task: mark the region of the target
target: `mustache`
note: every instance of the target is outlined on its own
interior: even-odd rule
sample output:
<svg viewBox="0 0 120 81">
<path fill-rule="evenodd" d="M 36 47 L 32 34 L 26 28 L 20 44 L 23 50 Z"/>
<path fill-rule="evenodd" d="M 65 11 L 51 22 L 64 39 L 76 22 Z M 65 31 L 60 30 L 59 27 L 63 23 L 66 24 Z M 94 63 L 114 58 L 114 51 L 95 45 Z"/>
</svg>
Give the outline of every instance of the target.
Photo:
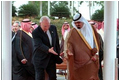
<svg viewBox="0 0 120 81">
<path fill-rule="evenodd" d="M 77 25 L 77 27 L 82 27 L 79 25 Z"/>
<path fill-rule="evenodd" d="M 78 27 L 76 28 L 80 29 L 82 28 Z"/>
</svg>

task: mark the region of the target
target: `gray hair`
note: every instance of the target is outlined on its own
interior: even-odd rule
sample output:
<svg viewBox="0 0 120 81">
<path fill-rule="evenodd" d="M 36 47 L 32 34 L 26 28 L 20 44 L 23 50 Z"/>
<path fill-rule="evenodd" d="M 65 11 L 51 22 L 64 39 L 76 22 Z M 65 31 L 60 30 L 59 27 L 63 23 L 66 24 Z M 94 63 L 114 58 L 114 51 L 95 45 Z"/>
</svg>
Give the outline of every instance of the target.
<svg viewBox="0 0 120 81">
<path fill-rule="evenodd" d="M 50 20 L 48 16 L 43 16 L 41 17 L 39 22 L 41 23 L 44 19 L 47 19 L 50 24 Z"/>
<path fill-rule="evenodd" d="M 19 21 L 15 21 L 14 24 L 17 23 L 20 28 L 21 24 Z"/>
</svg>

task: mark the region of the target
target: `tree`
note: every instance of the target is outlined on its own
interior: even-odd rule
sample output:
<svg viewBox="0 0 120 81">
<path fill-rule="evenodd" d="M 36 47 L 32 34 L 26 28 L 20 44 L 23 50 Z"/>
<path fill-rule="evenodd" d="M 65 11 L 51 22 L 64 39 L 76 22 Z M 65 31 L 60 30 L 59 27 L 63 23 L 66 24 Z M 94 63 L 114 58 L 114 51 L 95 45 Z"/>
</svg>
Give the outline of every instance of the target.
<svg viewBox="0 0 120 81">
<path fill-rule="evenodd" d="M 104 19 L 104 1 L 95 1 L 96 3 L 97 4 L 103 7 L 99 10 L 96 10 L 94 14 L 92 15 L 91 19 L 94 20 L 102 22 Z"/>
<path fill-rule="evenodd" d="M 39 6 L 40 6 L 39 2 L 41 1 L 29 1 L 28 4 L 32 4 L 32 5 L 36 6 L 36 7 L 39 12 L 40 8 Z"/>
<path fill-rule="evenodd" d="M 42 14 L 44 15 L 48 15 L 48 1 L 42 1 L 42 11 L 43 9 Z"/>
<path fill-rule="evenodd" d="M 69 9 L 67 5 L 68 4 L 67 1 L 62 1 L 56 2 L 58 1 L 53 1 L 51 4 L 51 16 L 58 16 L 59 18 L 66 17 L 70 17 L 70 13 Z"/>
<path fill-rule="evenodd" d="M 13 4 L 14 4 L 14 1 L 12 1 L 12 12 L 12 16 L 16 16 L 16 12 L 17 12 L 16 8 Z"/>
<path fill-rule="evenodd" d="M 42 15 L 47 15 L 48 11 L 48 1 L 42 1 Z M 29 1 L 29 4 L 32 4 L 36 6 L 39 14 L 40 14 L 40 1 Z"/>
<path fill-rule="evenodd" d="M 37 16 L 38 16 L 38 10 L 36 6 L 32 4 L 25 4 L 19 7 L 18 15 L 21 16 L 34 16 L 32 17 Z"/>
<path fill-rule="evenodd" d="M 95 12 L 92 16 L 92 20 L 98 21 L 102 22 L 104 19 L 104 8 L 99 9 L 101 10 L 96 10 Z"/>
</svg>

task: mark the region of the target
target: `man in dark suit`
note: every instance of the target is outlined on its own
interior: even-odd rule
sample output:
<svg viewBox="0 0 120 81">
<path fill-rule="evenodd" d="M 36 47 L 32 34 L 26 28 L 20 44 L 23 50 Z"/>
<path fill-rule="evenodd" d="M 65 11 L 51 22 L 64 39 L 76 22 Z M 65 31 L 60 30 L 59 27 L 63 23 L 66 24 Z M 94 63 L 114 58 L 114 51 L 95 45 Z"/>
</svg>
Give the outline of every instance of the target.
<svg viewBox="0 0 120 81">
<path fill-rule="evenodd" d="M 34 49 L 33 62 L 35 69 L 35 79 L 38 80 L 44 80 L 45 78 L 45 71 L 44 73 L 45 69 L 47 73 L 50 80 L 56 80 L 56 61 L 57 63 L 58 59 L 60 59 L 59 57 L 60 49 L 58 36 L 56 28 L 54 25 L 50 25 L 50 20 L 47 16 L 43 16 L 42 18 L 41 16 L 40 22 L 40 26 L 37 27 L 32 33 L 33 38 L 34 42 Z M 62 54 L 61 52 L 60 56 Z"/>
<path fill-rule="evenodd" d="M 31 24 L 31 23 L 29 19 L 25 19 L 22 21 L 21 28 L 22 26 L 22 30 L 17 31 L 17 32 L 14 36 L 13 34 L 14 39 L 12 39 L 12 77 L 13 75 L 12 79 L 15 80 L 34 80 L 35 78 L 34 65 L 33 67 L 32 61 L 33 45 L 33 40 L 31 36 L 32 35 L 29 35 Z"/>
</svg>

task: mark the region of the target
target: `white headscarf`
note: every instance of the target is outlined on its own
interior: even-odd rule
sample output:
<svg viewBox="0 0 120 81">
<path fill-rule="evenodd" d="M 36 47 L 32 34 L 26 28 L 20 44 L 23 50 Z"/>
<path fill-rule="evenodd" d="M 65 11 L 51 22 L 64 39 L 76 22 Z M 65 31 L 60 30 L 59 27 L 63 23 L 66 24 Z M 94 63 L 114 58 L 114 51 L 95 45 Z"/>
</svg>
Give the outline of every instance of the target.
<svg viewBox="0 0 120 81">
<path fill-rule="evenodd" d="M 76 21 L 72 21 L 72 25 L 74 28 L 78 29 L 76 26 L 74 22 L 79 21 L 84 23 L 83 26 L 81 29 L 79 29 L 85 38 L 86 40 L 89 44 L 91 46 L 92 49 L 94 45 L 94 41 L 93 41 L 93 33 L 92 33 L 92 28 L 91 26 L 88 22 L 83 16 L 82 17 L 80 13 L 75 14 L 75 16 L 73 17 L 73 20 L 76 20 Z M 80 16 L 81 16 L 81 17 Z M 79 17 L 80 17 L 80 18 Z M 79 19 L 78 19 L 79 18 Z M 77 19 L 77 20 L 76 19 Z"/>
</svg>

